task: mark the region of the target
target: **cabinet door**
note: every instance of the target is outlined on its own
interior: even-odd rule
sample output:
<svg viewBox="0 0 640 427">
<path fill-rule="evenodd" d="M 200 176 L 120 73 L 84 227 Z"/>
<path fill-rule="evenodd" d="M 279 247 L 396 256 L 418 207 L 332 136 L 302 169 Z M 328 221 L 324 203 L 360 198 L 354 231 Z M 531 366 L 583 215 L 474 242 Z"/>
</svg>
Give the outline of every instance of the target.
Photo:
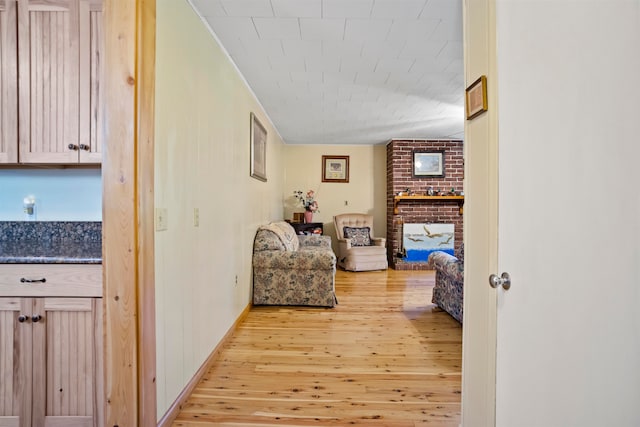
<svg viewBox="0 0 640 427">
<path fill-rule="evenodd" d="M 31 427 L 31 397 L 32 389 L 31 366 L 31 355 L 32 329 L 29 321 L 19 322 L 18 319 L 21 314 L 29 315 L 31 308 L 31 299 L 25 298 L 0 298 L 0 427 Z"/>
<path fill-rule="evenodd" d="M 103 392 L 101 372 L 102 349 L 102 314 L 101 298 L 35 298 L 34 313 L 42 314 L 42 320 L 33 324 L 33 425 L 46 426 L 102 426 L 102 397 Z"/>
<path fill-rule="evenodd" d="M 19 84 L 19 157 L 21 163 L 78 163 L 78 151 L 68 145 L 79 146 L 79 101 L 80 61 L 78 0 L 61 0 L 54 2 L 44 2 L 33 0 L 18 0 L 18 62 Z"/>
<path fill-rule="evenodd" d="M 102 121 L 103 90 L 101 82 L 103 69 L 101 53 L 103 49 L 103 0 L 80 0 L 80 49 L 81 55 L 80 64 L 80 126 L 79 163 L 101 163 L 102 155 L 102 142 L 103 138 Z"/>
<path fill-rule="evenodd" d="M 18 118 L 17 88 L 18 81 L 17 74 L 17 42 L 16 38 L 17 32 L 16 10 L 15 1 L 11 0 L 0 0 L 0 117 L 0 163 L 17 163 L 18 136 L 17 131 Z"/>
</svg>

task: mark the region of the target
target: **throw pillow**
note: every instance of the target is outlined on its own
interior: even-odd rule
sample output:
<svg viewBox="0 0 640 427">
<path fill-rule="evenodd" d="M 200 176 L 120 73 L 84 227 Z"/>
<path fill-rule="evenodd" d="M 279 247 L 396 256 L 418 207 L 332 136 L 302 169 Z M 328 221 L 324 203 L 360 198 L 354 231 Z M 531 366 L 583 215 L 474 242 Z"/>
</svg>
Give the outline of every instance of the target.
<svg viewBox="0 0 640 427">
<path fill-rule="evenodd" d="M 370 231 L 370 227 L 346 227 L 346 225 L 343 229 L 344 238 L 351 239 L 351 246 L 371 246 Z"/>
</svg>

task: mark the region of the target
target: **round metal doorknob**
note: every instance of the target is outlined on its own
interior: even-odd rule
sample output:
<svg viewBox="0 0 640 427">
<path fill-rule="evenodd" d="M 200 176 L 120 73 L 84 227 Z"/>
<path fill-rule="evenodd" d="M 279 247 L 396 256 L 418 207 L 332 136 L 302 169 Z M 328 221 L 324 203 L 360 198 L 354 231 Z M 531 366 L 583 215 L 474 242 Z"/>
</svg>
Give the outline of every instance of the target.
<svg viewBox="0 0 640 427">
<path fill-rule="evenodd" d="M 80 144 L 79 147 L 80 150 L 88 151 L 90 150 L 90 146 L 85 144 Z"/>
<path fill-rule="evenodd" d="M 69 149 L 72 150 L 78 150 L 79 147 L 77 145 L 73 144 L 70 143 L 68 146 Z"/>
<path fill-rule="evenodd" d="M 32 317 L 32 321 L 35 323 L 39 322 L 42 318 L 42 316 L 40 315 L 33 315 Z"/>
<path fill-rule="evenodd" d="M 496 288 L 500 286 L 501 286 L 506 290 L 510 289 L 511 283 L 510 279 L 510 275 L 506 272 L 503 272 L 501 276 L 497 276 L 496 274 L 491 274 L 489 278 L 489 283 L 492 288 Z"/>
<path fill-rule="evenodd" d="M 18 320 L 18 322 L 23 323 L 29 318 L 25 315 L 19 315 Z"/>
</svg>

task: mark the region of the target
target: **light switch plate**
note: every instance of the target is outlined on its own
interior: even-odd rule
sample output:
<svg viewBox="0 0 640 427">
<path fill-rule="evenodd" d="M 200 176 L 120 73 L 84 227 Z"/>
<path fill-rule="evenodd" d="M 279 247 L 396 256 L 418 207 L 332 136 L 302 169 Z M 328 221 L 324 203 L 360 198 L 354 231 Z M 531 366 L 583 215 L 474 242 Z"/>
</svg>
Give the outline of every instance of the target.
<svg viewBox="0 0 640 427">
<path fill-rule="evenodd" d="M 194 213 L 193 220 L 194 227 L 199 227 L 199 208 L 195 207 L 194 209 Z"/>
<path fill-rule="evenodd" d="M 166 208 L 156 208 L 155 211 L 155 225 L 156 231 L 164 231 L 168 229 L 168 212 Z"/>
</svg>

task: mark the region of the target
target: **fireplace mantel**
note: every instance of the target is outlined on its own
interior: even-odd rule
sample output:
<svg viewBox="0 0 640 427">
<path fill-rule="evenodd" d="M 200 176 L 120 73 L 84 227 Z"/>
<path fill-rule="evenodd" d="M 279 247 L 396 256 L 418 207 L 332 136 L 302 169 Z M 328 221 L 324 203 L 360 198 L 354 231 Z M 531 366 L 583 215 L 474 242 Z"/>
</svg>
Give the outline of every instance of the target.
<svg viewBox="0 0 640 427">
<path fill-rule="evenodd" d="M 460 195 L 429 196 L 425 195 L 405 195 L 401 196 L 394 196 L 394 214 L 399 214 L 398 204 L 403 201 L 422 201 L 426 202 L 447 201 L 454 201 L 458 203 L 459 209 L 459 213 L 463 215 L 464 196 Z"/>
</svg>

